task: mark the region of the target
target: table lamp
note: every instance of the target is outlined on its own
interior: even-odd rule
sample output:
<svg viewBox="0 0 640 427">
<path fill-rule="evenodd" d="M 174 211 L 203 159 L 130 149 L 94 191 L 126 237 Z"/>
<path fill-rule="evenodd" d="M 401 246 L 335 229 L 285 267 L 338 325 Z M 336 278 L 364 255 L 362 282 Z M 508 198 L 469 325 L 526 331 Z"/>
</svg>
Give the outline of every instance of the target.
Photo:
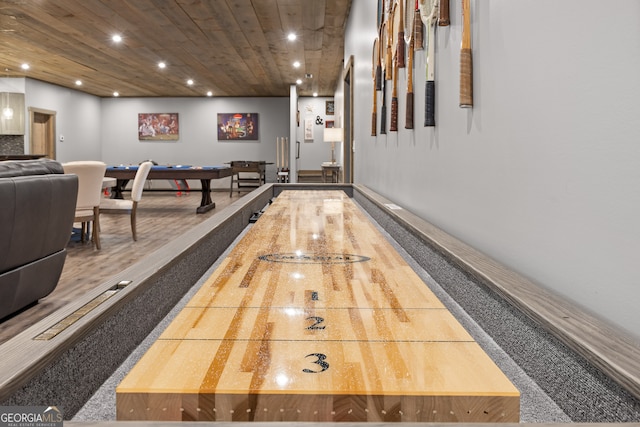
<svg viewBox="0 0 640 427">
<path fill-rule="evenodd" d="M 335 142 L 343 142 L 343 128 L 324 128 L 324 142 L 331 142 L 332 145 L 331 150 L 331 163 L 334 164 L 336 163 L 335 158 Z"/>
</svg>

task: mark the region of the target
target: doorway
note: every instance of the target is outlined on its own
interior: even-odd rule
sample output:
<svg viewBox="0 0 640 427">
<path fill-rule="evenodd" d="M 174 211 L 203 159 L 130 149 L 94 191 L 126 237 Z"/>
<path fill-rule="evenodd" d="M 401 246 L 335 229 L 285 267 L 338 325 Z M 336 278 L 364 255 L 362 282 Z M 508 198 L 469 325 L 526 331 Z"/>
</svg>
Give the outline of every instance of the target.
<svg viewBox="0 0 640 427">
<path fill-rule="evenodd" d="M 56 129 L 56 112 L 53 111 L 29 107 L 30 125 L 30 154 L 41 154 L 50 159 L 56 159 L 56 145 L 55 141 Z"/>
<path fill-rule="evenodd" d="M 353 102 L 354 94 L 353 75 L 354 57 L 351 55 L 345 69 L 344 86 L 344 143 L 343 147 L 344 169 L 344 183 L 353 183 L 354 173 L 354 157 L 355 153 L 353 147 Z"/>
</svg>

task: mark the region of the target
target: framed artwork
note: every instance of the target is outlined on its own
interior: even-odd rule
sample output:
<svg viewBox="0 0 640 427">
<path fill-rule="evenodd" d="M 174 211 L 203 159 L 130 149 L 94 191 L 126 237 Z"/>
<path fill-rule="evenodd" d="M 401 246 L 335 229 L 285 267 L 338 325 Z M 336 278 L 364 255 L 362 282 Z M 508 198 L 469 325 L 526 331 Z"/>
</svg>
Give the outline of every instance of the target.
<svg viewBox="0 0 640 427">
<path fill-rule="evenodd" d="M 333 100 L 329 101 L 326 101 L 326 115 L 334 115 L 334 113 L 335 105 Z"/>
<path fill-rule="evenodd" d="M 179 117 L 178 113 L 138 113 L 138 140 L 174 141 L 179 139 Z"/>
<path fill-rule="evenodd" d="M 314 120 L 312 119 L 305 119 L 304 122 L 304 138 L 305 142 L 310 141 L 308 142 L 313 142 L 313 126 Z"/>
<path fill-rule="evenodd" d="M 334 126 L 334 120 L 326 120 L 325 125 L 326 128 L 333 128 Z"/>
<path fill-rule="evenodd" d="M 237 141 L 258 140 L 259 130 L 258 113 L 220 113 L 217 115 L 218 129 L 217 133 L 219 141 Z"/>
</svg>

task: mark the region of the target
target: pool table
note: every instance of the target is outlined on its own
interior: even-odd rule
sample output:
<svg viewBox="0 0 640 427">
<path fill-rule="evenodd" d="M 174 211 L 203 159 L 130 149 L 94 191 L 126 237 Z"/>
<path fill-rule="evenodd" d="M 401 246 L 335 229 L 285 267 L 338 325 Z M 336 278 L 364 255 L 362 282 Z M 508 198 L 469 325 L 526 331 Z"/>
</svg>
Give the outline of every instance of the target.
<svg viewBox="0 0 640 427">
<path fill-rule="evenodd" d="M 153 165 L 147 178 L 149 180 L 157 179 L 174 180 L 200 180 L 201 186 L 202 197 L 200 206 L 196 210 L 197 213 L 204 213 L 216 207 L 210 196 L 211 184 L 211 180 L 232 176 L 233 172 L 232 168 L 228 166 L 202 166 L 180 165 Z M 104 176 L 117 178 L 117 184 L 113 193 L 113 198 L 122 198 L 122 192 L 125 188 L 129 180 L 133 179 L 138 169 L 138 165 L 122 165 L 118 166 L 108 166 Z"/>
</svg>

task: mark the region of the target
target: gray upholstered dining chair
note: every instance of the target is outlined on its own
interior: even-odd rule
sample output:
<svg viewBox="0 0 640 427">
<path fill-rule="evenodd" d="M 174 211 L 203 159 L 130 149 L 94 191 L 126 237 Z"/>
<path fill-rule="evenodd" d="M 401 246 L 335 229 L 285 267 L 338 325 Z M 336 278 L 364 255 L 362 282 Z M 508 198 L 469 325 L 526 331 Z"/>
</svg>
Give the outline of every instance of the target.
<svg viewBox="0 0 640 427">
<path fill-rule="evenodd" d="M 97 250 L 101 248 L 100 239 L 100 228 L 99 223 L 102 182 L 106 169 L 106 164 L 99 161 L 75 161 L 62 164 L 65 174 L 75 174 L 78 178 L 78 191 L 74 221 L 81 223 L 81 241 L 85 241 L 87 235 L 89 230 L 89 224 L 92 223 L 92 227 L 91 238 Z"/>
<path fill-rule="evenodd" d="M 129 199 L 107 199 L 103 198 L 100 204 L 101 213 L 116 213 L 129 212 L 131 219 L 131 228 L 133 240 L 137 242 L 136 218 L 137 206 L 142 197 L 145 181 L 154 162 L 147 161 L 140 164 L 134 178 Z"/>
</svg>

